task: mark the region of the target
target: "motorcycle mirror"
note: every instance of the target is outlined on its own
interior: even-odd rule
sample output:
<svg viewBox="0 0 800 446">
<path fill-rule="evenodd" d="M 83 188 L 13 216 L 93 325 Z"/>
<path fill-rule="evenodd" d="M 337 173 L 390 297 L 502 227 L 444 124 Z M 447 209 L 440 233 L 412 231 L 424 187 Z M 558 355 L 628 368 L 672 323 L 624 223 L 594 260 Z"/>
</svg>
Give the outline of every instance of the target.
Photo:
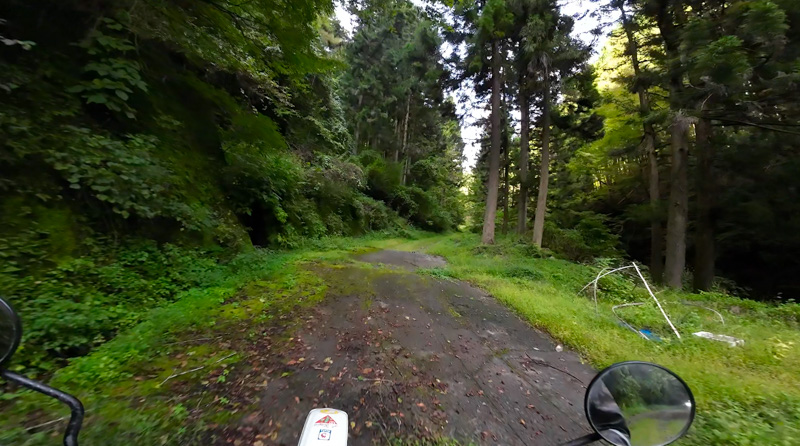
<svg viewBox="0 0 800 446">
<path fill-rule="evenodd" d="M 18 316 L 9 303 L 0 298 L 0 369 L 10 361 L 11 357 L 18 347 L 22 334 L 21 324 Z"/>
<path fill-rule="evenodd" d="M 661 446 L 670 444 L 686 434 L 694 419 L 695 413 L 695 400 L 687 384 L 673 372 L 656 364 L 636 361 L 630 361 L 615 364 L 600 372 L 593 380 L 587 389 L 585 400 L 585 412 L 591 426 L 603 439 L 616 446 Z"/>
<path fill-rule="evenodd" d="M 59 400 L 68 406 L 71 412 L 64 438 L 64 446 L 77 446 L 79 433 L 84 415 L 84 409 L 82 403 L 71 395 L 3 368 L 9 361 L 19 345 L 22 335 L 22 327 L 18 316 L 9 303 L 0 298 L 0 377 L 19 385 Z"/>
</svg>

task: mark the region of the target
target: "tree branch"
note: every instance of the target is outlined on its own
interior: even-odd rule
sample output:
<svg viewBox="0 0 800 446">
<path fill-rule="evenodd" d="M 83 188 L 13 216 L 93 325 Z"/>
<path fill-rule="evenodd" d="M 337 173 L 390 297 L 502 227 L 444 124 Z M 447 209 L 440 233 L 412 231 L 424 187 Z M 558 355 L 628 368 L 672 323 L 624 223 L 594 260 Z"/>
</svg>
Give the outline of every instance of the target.
<svg viewBox="0 0 800 446">
<path fill-rule="evenodd" d="M 707 117 L 707 119 L 711 119 L 720 121 L 733 123 L 741 125 L 749 126 L 782 133 L 790 134 L 800 136 L 800 132 L 793 131 L 784 129 L 771 127 L 767 125 L 763 125 L 758 123 L 731 118 L 717 117 Z"/>
</svg>

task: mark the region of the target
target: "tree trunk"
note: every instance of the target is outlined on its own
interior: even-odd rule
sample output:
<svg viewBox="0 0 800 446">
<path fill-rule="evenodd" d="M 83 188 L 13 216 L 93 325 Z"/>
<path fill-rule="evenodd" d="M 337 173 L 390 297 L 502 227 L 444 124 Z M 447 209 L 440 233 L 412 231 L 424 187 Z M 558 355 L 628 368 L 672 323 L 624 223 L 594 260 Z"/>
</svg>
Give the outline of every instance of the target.
<svg viewBox="0 0 800 446">
<path fill-rule="evenodd" d="M 356 119 L 356 124 L 354 134 L 354 139 L 353 154 L 357 156 L 358 150 L 359 141 L 360 125 L 360 120 Z M 363 98 L 363 94 L 359 94 L 358 101 L 358 107 L 357 109 L 360 113 Z"/>
<path fill-rule="evenodd" d="M 520 149 L 519 162 L 519 171 L 520 187 L 518 201 L 518 212 L 517 233 L 521 235 L 525 234 L 527 222 L 527 214 L 528 186 L 527 182 L 529 157 L 529 142 L 528 138 L 529 128 L 529 114 L 527 94 L 520 92 L 519 99 L 521 119 Z"/>
<path fill-rule="evenodd" d="M 498 41 L 494 40 L 492 43 L 492 70 L 491 115 L 490 119 L 491 125 L 491 141 L 489 165 L 489 174 L 487 188 L 487 194 L 483 225 L 482 240 L 482 244 L 494 244 L 495 240 L 495 221 L 496 217 L 499 179 L 499 154 L 501 142 L 500 127 L 500 98 L 501 92 L 500 73 L 500 54 Z"/>
<path fill-rule="evenodd" d="M 635 39 L 631 23 L 628 19 L 623 3 L 618 4 L 623 26 L 628 42 L 628 50 L 634 73 L 635 88 L 640 104 L 640 115 L 643 120 L 643 126 L 644 136 L 642 145 L 647 156 L 649 168 L 648 183 L 651 217 L 651 231 L 650 272 L 653 279 L 656 283 L 661 283 L 663 276 L 663 232 L 659 213 L 660 187 L 658 161 L 655 147 L 656 135 L 653 125 L 647 122 L 647 118 L 650 112 L 649 96 L 647 91 L 647 87 L 643 82 L 638 56 L 638 45 Z"/>
<path fill-rule="evenodd" d="M 406 154 L 404 161 L 402 173 L 402 185 L 405 186 L 407 182 L 407 178 L 409 173 L 410 167 L 410 154 Z"/>
<path fill-rule="evenodd" d="M 660 216 L 659 201 L 660 203 L 660 190 L 659 169 L 655 145 L 655 133 L 652 125 L 645 124 L 645 139 L 644 143 L 646 152 L 648 156 L 649 172 L 648 180 L 649 184 L 649 192 L 651 219 L 651 231 L 650 272 L 653 279 L 656 283 L 661 283 L 663 279 L 664 265 L 663 260 L 664 238 L 663 229 Z"/>
<path fill-rule="evenodd" d="M 542 114 L 542 145 L 539 188 L 534 219 L 533 234 L 533 240 L 537 247 L 542 247 L 544 221 L 545 217 L 549 178 L 549 150 L 550 128 L 550 92 L 549 71 L 545 69 L 544 92 L 544 96 Z"/>
<path fill-rule="evenodd" d="M 700 119 L 696 125 L 696 149 L 697 165 L 696 169 L 697 215 L 695 242 L 694 288 L 698 290 L 706 291 L 710 289 L 714 278 L 715 260 L 714 224 L 712 216 L 714 201 L 714 179 L 712 170 L 714 153 L 712 141 L 712 127 L 709 119 Z"/>
<path fill-rule="evenodd" d="M 653 5 L 657 23 L 669 60 L 669 97 L 673 120 L 671 127 L 671 155 L 670 190 L 668 206 L 664 277 L 667 285 L 673 288 L 682 288 L 682 275 L 685 267 L 686 231 L 688 216 L 688 182 L 687 178 L 688 150 L 688 134 L 689 120 L 683 111 L 682 101 L 684 68 L 680 58 L 680 28 L 686 21 L 683 2 L 674 3 L 666 0 L 660 0 Z"/>
<path fill-rule="evenodd" d="M 406 109 L 404 122 L 403 129 L 402 146 L 400 151 L 406 156 L 407 139 L 409 120 L 410 116 L 410 112 L 411 92 L 409 92 Z M 399 160 L 399 151 L 397 150 L 395 152 L 394 161 L 396 164 Z"/>
<path fill-rule="evenodd" d="M 688 118 L 679 112 L 675 112 L 671 129 L 671 146 L 672 162 L 670 180 L 670 190 L 667 226 L 665 265 L 664 275 L 666 284 L 670 287 L 678 289 L 682 287 L 682 276 L 685 266 L 686 238 L 686 231 L 688 216 L 688 181 L 687 177 L 688 163 Z"/>
<path fill-rule="evenodd" d="M 502 227 L 502 232 L 504 236 L 508 233 L 509 217 L 509 161 L 508 146 L 505 147 L 504 156 L 504 201 L 503 203 L 504 211 Z"/>
<path fill-rule="evenodd" d="M 509 149 L 510 144 L 508 132 L 508 117 L 507 102 L 504 94 L 502 97 L 502 134 L 501 146 L 504 158 L 503 164 L 504 174 L 504 180 L 503 191 L 504 195 L 503 200 L 503 211 L 502 234 L 507 236 L 509 221 Z"/>
</svg>

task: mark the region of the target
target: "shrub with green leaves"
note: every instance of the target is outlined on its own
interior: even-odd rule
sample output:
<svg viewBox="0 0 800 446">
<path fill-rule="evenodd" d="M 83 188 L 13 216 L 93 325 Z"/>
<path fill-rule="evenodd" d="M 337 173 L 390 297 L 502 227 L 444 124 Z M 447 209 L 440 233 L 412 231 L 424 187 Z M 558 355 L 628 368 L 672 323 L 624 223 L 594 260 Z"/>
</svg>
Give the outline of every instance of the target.
<svg viewBox="0 0 800 446">
<path fill-rule="evenodd" d="M 608 219 L 600 214 L 587 211 L 583 212 L 573 212 L 558 214 L 545 221 L 544 239 L 543 244 L 547 247 L 571 260 L 584 261 L 599 257 L 613 257 L 619 255 L 618 246 L 619 236 L 612 233 L 606 223 Z"/>
<path fill-rule="evenodd" d="M 141 240 L 114 248 L 112 239 L 101 239 L 84 240 L 85 255 L 65 262 L 52 269 L 38 273 L 34 270 L 10 271 L 0 273 L 0 294 L 15 306 L 22 318 L 24 329 L 23 345 L 15 358 L 16 367 L 32 371 L 49 371 L 65 363 L 68 358 L 82 355 L 111 338 L 120 330 L 138 323 L 147 311 L 172 301 L 183 291 L 196 286 L 206 286 L 221 278 L 226 269 L 211 252 L 182 248 L 170 244 L 159 246 L 154 241 Z"/>
</svg>

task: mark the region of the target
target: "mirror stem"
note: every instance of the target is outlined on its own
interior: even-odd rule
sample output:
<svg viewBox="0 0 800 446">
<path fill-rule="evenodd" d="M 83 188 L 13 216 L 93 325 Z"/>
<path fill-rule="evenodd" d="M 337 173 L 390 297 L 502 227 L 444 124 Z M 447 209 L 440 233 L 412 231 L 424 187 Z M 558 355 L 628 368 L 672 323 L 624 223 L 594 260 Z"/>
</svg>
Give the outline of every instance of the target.
<svg viewBox="0 0 800 446">
<path fill-rule="evenodd" d="M 562 444 L 559 446 L 581 446 L 585 445 L 601 440 L 602 438 L 600 434 L 595 432 L 596 433 L 589 434 L 585 436 L 578 438 Z"/>
<path fill-rule="evenodd" d="M 48 386 L 44 384 L 7 370 L 0 370 L 0 376 L 14 383 L 56 399 L 67 405 L 71 411 L 71 416 L 66 431 L 64 441 L 64 446 L 78 446 L 78 436 L 82 423 L 84 415 L 84 408 L 80 401 L 71 395 Z"/>
</svg>

